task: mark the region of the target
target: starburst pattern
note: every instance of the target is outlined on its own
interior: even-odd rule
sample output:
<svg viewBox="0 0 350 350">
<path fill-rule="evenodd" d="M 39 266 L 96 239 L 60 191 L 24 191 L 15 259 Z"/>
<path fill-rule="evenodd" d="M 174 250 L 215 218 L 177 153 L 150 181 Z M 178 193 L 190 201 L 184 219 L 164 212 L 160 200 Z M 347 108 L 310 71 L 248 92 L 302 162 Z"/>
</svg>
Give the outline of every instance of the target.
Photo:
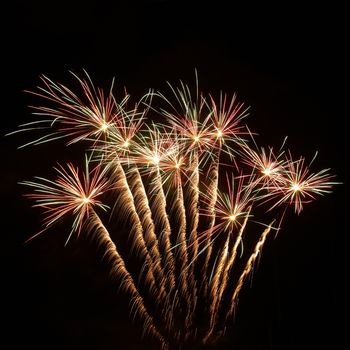
<svg viewBox="0 0 350 350">
<path fill-rule="evenodd" d="M 271 209 L 283 204 L 288 204 L 294 206 L 295 211 L 298 215 L 302 211 L 303 205 L 316 199 L 316 196 L 323 195 L 331 192 L 332 187 L 338 183 L 330 180 L 334 179 L 334 175 L 329 174 L 329 169 L 323 169 L 316 173 L 311 173 L 309 166 L 307 165 L 304 157 L 300 157 L 297 161 L 293 161 L 290 153 L 287 158 L 287 161 L 284 166 L 283 176 L 281 176 L 277 185 L 272 186 L 266 185 L 268 192 L 267 197 L 268 199 L 275 198 L 278 200 L 271 206 Z"/>
<path fill-rule="evenodd" d="M 101 202 L 98 198 L 111 187 L 109 180 L 106 176 L 106 172 L 107 168 L 102 168 L 98 166 L 89 171 L 89 162 L 87 158 L 85 160 L 85 171 L 81 173 L 78 168 L 69 163 L 65 167 L 59 164 L 55 169 L 58 175 L 54 181 L 37 176 L 35 181 L 23 181 L 22 184 L 35 188 L 35 192 L 27 196 L 36 202 L 35 207 L 40 207 L 44 209 L 44 216 L 43 223 L 46 229 L 50 227 L 62 218 L 71 213 L 74 218 L 72 229 L 69 238 L 74 231 L 79 235 L 83 225 L 89 214 L 90 207 L 98 207 L 107 211 L 107 206 Z"/>
</svg>

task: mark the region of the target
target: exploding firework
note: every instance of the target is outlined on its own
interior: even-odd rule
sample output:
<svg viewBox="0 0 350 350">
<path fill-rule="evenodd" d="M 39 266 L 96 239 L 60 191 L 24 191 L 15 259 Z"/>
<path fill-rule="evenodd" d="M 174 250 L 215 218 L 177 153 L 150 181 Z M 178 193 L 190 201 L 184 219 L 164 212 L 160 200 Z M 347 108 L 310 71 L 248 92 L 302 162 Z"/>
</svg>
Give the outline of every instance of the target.
<svg viewBox="0 0 350 350">
<path fill-rule="evenodd" d="M 181 349 L 195 345 L 210 343 L 220 335 L 233 315 L 242 286 L 249 275 L 271 231 L 278 231 L 285 211 L 290 205 L 298 215 L 305 204 L 330 191 L 336 183 L 328 168 L 314 173 L 303 157 L 293 160 L 290 150 L 284 150 L 284 143 L 277 153 L 271 148 L 258 147 L 251 131 L 241 122 L 247 115 L 247 109 L 235 96 L 231 98 L 221 93 L 217 101 L 210 93 L 206 96 L 199 91 L 197 79 L 194 92 L 181 81 L 178 88 L 170 85 L 170 94 L 150 91 L 139 101 L 130 107 L 130 96 L 125 91 L 119 101 L 114 94 L 114 80 L 107 91 L 96 87 L 85 71 L 85 79 L 73 74 L 80 89 L 76 93 L 63 84 L 54 82 L 45 76 L 41 77 L 42 86 L 30 93 L 44 101 L 38 106 L 32 107 L 36 120 L 22 125 L 15 132 L 39 132 L 44 133 L 21 146 L 37 145 L 62 139 L 69 145 L 83 141 L 85 157 L 83 170 L 70 164 L 55 166 L 57 176 L 53 180 L 41 177 L 20 183 L 33 190 L 27 196 L 35 202 L 34 206 L 43 209 L 43 228 L 29 238 L 30 240 L 64 220 L 71 220 L 71 229 L 67 236 L 67 245 L 72 235 L 90 235 L 104 249 L 111 275 L 121 291 L 129 300 L 132 311 L 142 322 L 144 336 L 155 337 L 161 349 Z M 123 256 L 118 235 L 112 233 L 114 220 L 126 227 L 129 252 L 140 265 L 137 274 L 129 265 L 128 256 Z"/>
</svg>

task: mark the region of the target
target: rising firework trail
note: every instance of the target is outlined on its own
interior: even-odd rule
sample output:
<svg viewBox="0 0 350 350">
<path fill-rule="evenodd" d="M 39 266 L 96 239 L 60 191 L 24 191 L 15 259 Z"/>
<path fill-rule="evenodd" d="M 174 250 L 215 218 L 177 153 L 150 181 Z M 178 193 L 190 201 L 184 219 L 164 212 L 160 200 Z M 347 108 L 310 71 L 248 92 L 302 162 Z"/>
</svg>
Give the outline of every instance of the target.
<svg viewBox="0 0 350 350">
<path fill-rule="evenodd" d="M 261 254 L 262 248 L 270 231 L 271 231 L 273 222 L 268 225 L 268 226 L 262 233 L 257 244 L 256 245 L 253 252 L 249 258 L 243 271 L 230 298 L 231 302 L 228 308 L 225 313 L 225 319 L 227 320 L 231 317 L 236 306 L 238 296 L 242 288 L 244 282 L 247 277 L 252 270 L 257 257 Z"/>
</svg>

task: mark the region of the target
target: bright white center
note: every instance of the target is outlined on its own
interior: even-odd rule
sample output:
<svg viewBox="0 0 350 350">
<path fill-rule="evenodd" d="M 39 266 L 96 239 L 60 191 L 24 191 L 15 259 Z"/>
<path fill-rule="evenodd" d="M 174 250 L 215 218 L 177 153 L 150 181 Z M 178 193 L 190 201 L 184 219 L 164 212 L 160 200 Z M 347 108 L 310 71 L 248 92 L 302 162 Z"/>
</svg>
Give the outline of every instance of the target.
<svg viewBox="0 0 350 350">
<path fill-rule="evenodd" d="M 301 186 L 297 183 L 294 183 L 292 186 L 292 190 L 295 192 L 300 191 L 301 190 Z"/>
<path fill-rule="evenodd" d="M 219 138 L 223 136 L 223 132 L 219 129 L 217 131 L 217 137 Z"/>
<path fill-rule="evenodd" d="M 232 222 L 236 220 L 236 215 L 235 214 L 231 214 L 229 217 L 229 220 Z"/>
<path fill-rule="evenodd" d="M 91 202 L 90 198 L 86 197 L 84 197 L 83 199 L 82 197 L 82 202 L 85 204 L 87 204 Z"/>
<path fill-rule="evenodd" d="M 106 131 L 108 128 L 109 127 L 107 123 L 103 123 L 101 126 L 101 130 L 104 132 L 106 132 Z"/>
<path fill-rule="evenodd" d="M 264 175 L 269 176 L 270 176 L 272 172 L 270 168 L 271 167 L 266 167 L 268 168 L 265 168 L 262 172 Z"/>
<path fill-rule="evenodd" d="M 156 165 L 158 165 L 160 161 L 160 157 L 158 155 L 154 155 L 152 158 L 152 162 Z"/>
</svg>

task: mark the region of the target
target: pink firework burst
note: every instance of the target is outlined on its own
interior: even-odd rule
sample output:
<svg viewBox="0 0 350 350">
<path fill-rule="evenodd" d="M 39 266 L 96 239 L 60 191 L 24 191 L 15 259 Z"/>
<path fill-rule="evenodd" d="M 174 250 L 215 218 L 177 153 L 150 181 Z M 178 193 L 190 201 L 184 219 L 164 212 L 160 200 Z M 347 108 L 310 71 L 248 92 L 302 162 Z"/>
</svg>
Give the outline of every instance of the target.
<svg viewBox="0 0 350 350">
<path fill-rule="evenodd" d="M 286 157 L 286 161 L 283 166 L 283 171 L 277 184 L 269 185 L 265 187 L 269 193 L 266 196 L 268 200 L 273 199 L 277 199 L 270 209 L 272 209 L 283 204 L 288 204 L 294 206 L 294 210 L 298 214 L 302 211 L 303 205 L 314 200 L 317 195 L 323 195 L 327 193 L 330 193 L 332 188 L 338 182 L 330 181 L 336 176 L 328 174 L 330 169 L 324 169 L 316 173 L 311 173 L 309 166 L 305 162 L 305 158 L 301 157 L 295 161 L 292 158 L 290 152 Z"/>
<path fill-rule="evenodd" d="M 108 178 L 105 176 L 108 168 L 101 168 L 100 164 L 89 171 L 89 162 L 86 157 L 85 168 L 83 172 L 69 162 L 66 166 L 60 165 L 54 168 L 57 173 L 57 177 L 54 181 L 40 177 L 35 177 L 36 181 L 25 181 L 21 183 L 34 189 L 34 193 L 26 195 L 37 203 L 32 206 L 44 209 L 43 230 L 30 238 L 31 239 L 43 232 L 57 222 L 63 217 L 73 215 L 74 219 L 70 233 L 66 243 L 75 231 L 79 235 L 86 218 L 89 216 L 89 211 L 91 207 L 98 207 L 106 211 L 107 207 L 97 198 L 111 188 Z"/>
</svg>

